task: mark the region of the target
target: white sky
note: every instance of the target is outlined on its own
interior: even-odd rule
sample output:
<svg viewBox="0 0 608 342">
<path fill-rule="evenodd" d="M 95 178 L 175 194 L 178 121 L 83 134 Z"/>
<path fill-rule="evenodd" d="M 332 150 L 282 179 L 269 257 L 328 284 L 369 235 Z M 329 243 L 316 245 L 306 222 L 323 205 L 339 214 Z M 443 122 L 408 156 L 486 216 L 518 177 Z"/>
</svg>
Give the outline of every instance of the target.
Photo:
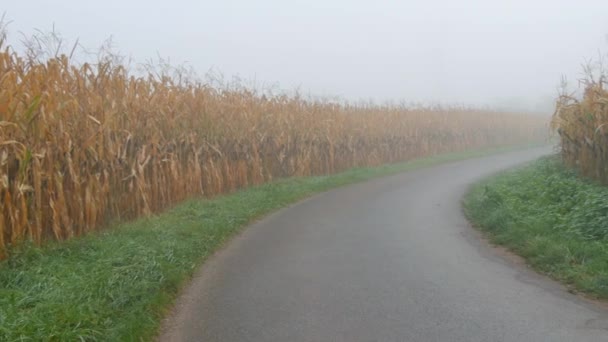
<svg viewBox="0 0 608 342">
<path fill-rule="evenodd" d="M 458 0 L 395 1 L 383 0 L 256 0 L 174 0 L 170 1 L 142 0 L 103 1 L 69 0 L 1 0 L 0 10 L 11 20 L 9 31 L 14 42 L 19 38 L 18 32 L 31 33 L 36 28 L 48 31 L 53 25 L 69 42 L 79 38 L 84 47 L 95 48 L 111 35 L 118 50 L 139 62 L 158 56 L 169 57 L 173 63 L 188 62 L 200 75 L 213 68 L 228 76 L 235 75 L 288 89 L 299 87 L 305 93 L 358 99 L 454 102 L 472 104 L 494 104 L 520 100 L 530 105 L 554 95 L 562 75 L 567 75 L 571 81 L 575 81 L 586 58 L 596 58 L 599 50 L 608 51 L 608 0 Z"/>
</svg>

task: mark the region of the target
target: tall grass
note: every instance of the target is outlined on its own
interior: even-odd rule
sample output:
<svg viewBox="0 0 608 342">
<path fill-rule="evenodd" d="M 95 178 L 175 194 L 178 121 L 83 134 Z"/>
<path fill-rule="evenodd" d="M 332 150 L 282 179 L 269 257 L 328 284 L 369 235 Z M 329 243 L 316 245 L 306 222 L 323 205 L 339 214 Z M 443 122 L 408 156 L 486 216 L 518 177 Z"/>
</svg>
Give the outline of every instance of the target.
<svg viewBox="0 0 608 342">
<path fill-rule="evenodd" d="M 372 166 L 441 153 L 539 140 L 544 134 L 543 119 L 518 114 L 493 112 L 463 108 L 425 108 L 411 109 L 395 106 L 349 105 L 304 99 L 296 95 L 261 95 L 253 89 L 224 89 L 151 72 L 138 77 L 113 59 L 102 59 L 97 63 L 75 63 L 66 55 L 57 55 L 42 59 L 17 52 L 0 38 L 0 213 L 0 257 L 6 256 L 7 247 L 28 239 L 40 243 L 47 239 L 66 239 L 100 228 L 111 219 L 126 219 L 159 211 L 175 203 L 194 196 L 211 196 L 282 177 L 327 174 L 358 166 Z"/>
<path fill-rule="evenodd" d="M 551 124 L 559 132 L 561 143 L 561 154 L 566 165 L 579 171 L 583 175 L 608 185 L 608 91 L 606 87 L 608 80 L 602 68 L 599 75 L 594 77 L 591 67 L 587 67 L 587 77 L 582 81 L 584 85 L 584 92 L 580 98 L 565 93 L 561 95 L 557 103 L 557 107 Z"/>
</svg>

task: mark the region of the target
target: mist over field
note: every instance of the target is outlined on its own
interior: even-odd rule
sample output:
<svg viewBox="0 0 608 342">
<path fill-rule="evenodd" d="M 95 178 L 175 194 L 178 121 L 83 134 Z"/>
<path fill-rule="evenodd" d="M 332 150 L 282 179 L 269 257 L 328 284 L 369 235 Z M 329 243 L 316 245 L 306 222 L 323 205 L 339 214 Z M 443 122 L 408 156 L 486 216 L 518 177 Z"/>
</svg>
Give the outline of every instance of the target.
<svg viewBox="0 0 608 342">
<path fill-rule="evenodd" d="M 115 51 L 130 56 L 135 64 L 160 57 L 169 58 L 172 64 L 188 63 L 199 75 L 221 73 L 228 79 L 237 76 L 250 85 L 262 88 L 299 89 L 302 93 L 317 96 L 336 96 L 350 100 L 465 104 L 503 109 L 551 112 L 561 77 L 566 76 L 574 88 L 581 73 L 581 64 L 587 59 L 596 58 L 601 49 L 605 49 L 608 30 L 608 2 L 600 0 L 568 1 L 450 1 L 444 0 L 424 1 L 326 1 L 318 0 L 296 1 L 261 0 L 195 1 L 191 0 L 161 1 L 125 1 L 109 0 L 94 6 L 86 2 L 73 0 L 45 1 L 7 1 L 1 8 L 10 22 L 8 35 L 14 44 L 21 38 L 19 31 L 29 35 L 36 29 L 47 31 L 53 28 L 62 35 L 68 45 L 76 41 L 88 48 L 95 48 L 111 36 Z"/>
<path fill-rule="evenodd" d="M 444 6 L 410 6 L 381 3 L 370 6 L 346 3 L 299 3 L 225 4 L 172 3 L 170 7 L 140 2 L 104 2 L 100 7 L 68 1 L 36 4 L 35 12 L 24 5 L 10 5 L 0 27 L 0 179 L 9 191 L 2 204 L 5 215 L 0 220 L 0 260 L 6 247 L 27 238 L 39 243 L 50 239 L 65 240 L 101 228 L 112 218 L 134 218 L 161 211 L 184 200 L 201 196 L 210 197 L 284 178 L 334 174 L 358 167 L 372 167 L 442 154 L 543 142 L 548 132 L 548 117 L 526 115 L 530 110 L 548 115 L 552 110 L 551 90 L 560 78 L 557 69 L 554 78 L 535 75 L 517 76 L 524 52 L 512 53 L 511 57 L 494 55 L 501 45 L 517 46 L 497 29 L 501 26 L 484 18 L 462 35 L 454 35 L 450 25 L 463 29 Z M 458 18 L 476 22 L 478 16 L 465 11 Z M 103 41 L 108 35 L 116 38 L 111 44 Z M 524 29 L 512 25 L 521 36 Z"/>
</svg>

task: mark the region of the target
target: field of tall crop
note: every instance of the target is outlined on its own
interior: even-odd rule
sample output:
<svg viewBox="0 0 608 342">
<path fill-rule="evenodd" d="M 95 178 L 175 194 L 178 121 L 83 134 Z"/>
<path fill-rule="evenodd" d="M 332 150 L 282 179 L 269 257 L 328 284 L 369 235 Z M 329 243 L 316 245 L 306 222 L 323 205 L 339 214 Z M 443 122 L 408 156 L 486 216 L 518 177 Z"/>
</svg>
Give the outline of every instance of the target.
<svg viewBox="0 0 608 342">
<path fill-rule="evenodd" d="M 585 89 L 581 99 L 565 94 L 561 96 L 553 120 L 552 124 L 557 130 L 561 138 L 562 157 L 567 165 L 578 170 L 583 175 L 608 185 L 608 91 L 606 87 L 608 80 L 605 76 L 595 77 L 590 76 L 584 81 Z"/>
<path fill-rule="evenodd" d="M 304 99 L 296 95 L 264 95 L 252 89 L 225 89 L 154 73 L 142 76 L 130 72 L 127 67 L 106 58 L 97 63 L 74 63 L 66 54 L 42 60 L 18 53 L 0 38 L 0 220 L 0 257 L 6 256 L 7 247 L 29 239 L 37 243 L 50 239 L 67 239 L 102 227 L 111 220 L 123 220 L 159 211 L 185 199 L 197 196 L 211 196 L 283 177 L 328 174 L 354 167 L 396 162 L 439 153 L 536 141 L 543 139 L 546 130 L 543 119 L 514 113 L 503 113 L 463 108 L 408 108 L 396 106 L 352 105 Z"/>
</svg>

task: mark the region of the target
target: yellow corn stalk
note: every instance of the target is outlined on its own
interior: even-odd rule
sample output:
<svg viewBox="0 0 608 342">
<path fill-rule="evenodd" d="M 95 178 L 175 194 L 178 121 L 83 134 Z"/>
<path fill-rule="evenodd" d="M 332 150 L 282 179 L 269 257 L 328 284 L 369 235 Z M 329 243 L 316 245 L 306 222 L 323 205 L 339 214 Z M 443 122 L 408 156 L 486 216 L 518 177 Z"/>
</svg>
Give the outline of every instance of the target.
<svg viewBox="0 0 608 342">
<path fill-rule="evenodd" d="M 7 245 L 29 240 L 40 243 L 48 239 L 67 239 L 102 227 L 110 218 L 128 219 L 158 211 L 187 198 L 202 195 L 211 196 L 282 177 L 316 175 L 339 172 L 349 168 L 395 162 L 438 153 L 538 140 L 545 134 L 543 119 L 523 115 L 457 108 L 410 109 L 401 107 L 339 104 L 304 100 L 296 96 L 260 96 L 253 90 L 215 89 L 203 84 L 180 82 L 150 74 L 144 77 L 132 76 L 123 66 L 107 61 L 96 64 L 74 64 L 64 55 L 41 62 L 20 56 L 9 47 L 0 45 L 0 257 L 5 257 Z"/>
</svg>

